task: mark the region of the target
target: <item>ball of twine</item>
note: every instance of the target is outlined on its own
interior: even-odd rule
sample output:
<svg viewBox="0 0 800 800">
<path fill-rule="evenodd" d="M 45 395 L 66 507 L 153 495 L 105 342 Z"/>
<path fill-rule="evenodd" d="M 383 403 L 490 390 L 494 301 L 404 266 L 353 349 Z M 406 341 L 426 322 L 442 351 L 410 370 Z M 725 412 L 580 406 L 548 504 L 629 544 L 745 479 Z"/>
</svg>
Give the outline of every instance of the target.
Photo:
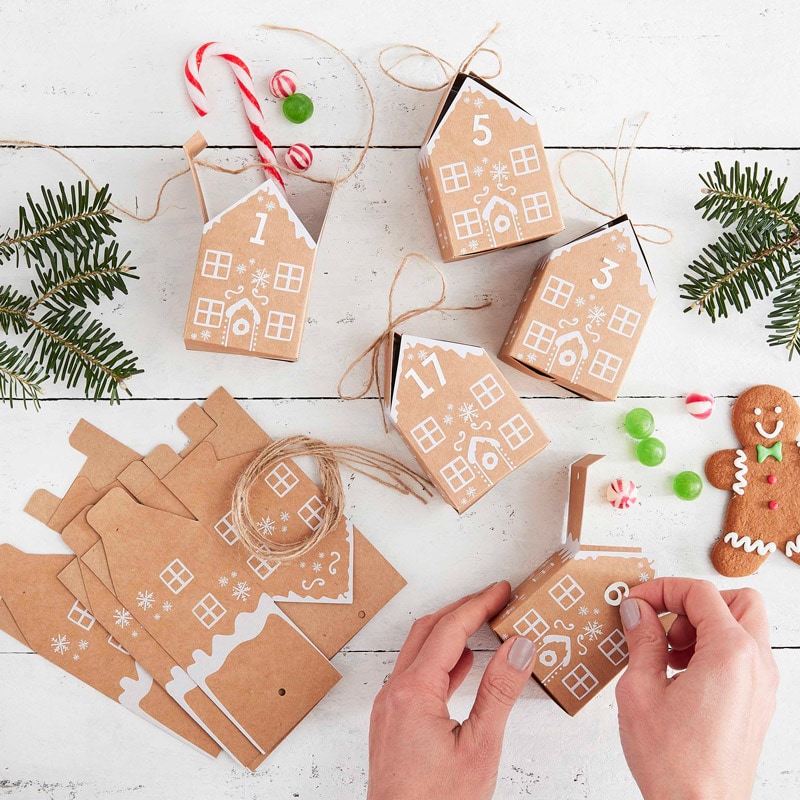
<svg viewBox="0 0 800 800">
<path fill-rule="evenodd" d="M 330 445 L 318 439 L 297 435 L 273 442 L 260 452 L 242 473 L 233 490 L 231 513 L 231 523 L 246 549 L 252 554 L 269 561 L 280 563 L 298 558 L 317 547 L 329 532 L 339 525 L 343 517 L 344 493 L 340 471 L 341 466 L 345 466 L 403 494 L 411 494 L 426 503 L 425 495 L 431 495 L 426 478 L 392 457 L 371 449 L 352 445 Z M 289 542 L 283 542 L 269 538 L 258 528 L 251 509 L 251 495 L 262 476 L 280 463 L 300 456 L 308 456 L 314 459 L 318 467 L 321 493 L 324 506 L 321 520 L 306 538 Z"/>
</svg>

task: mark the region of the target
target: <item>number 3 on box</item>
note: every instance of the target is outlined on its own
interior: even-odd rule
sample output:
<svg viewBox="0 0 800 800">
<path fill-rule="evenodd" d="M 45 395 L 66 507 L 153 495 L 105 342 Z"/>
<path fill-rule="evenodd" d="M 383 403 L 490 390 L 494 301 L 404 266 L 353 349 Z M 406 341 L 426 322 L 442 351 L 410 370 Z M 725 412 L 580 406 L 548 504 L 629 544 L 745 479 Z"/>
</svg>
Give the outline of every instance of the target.
<svg viewBox="0 0 800 800">
<path fill-rule="evenodd" d="M 419 387 L 421 391 L 420 398 L 425 399 L 433 393 L 436 387 L 428 386 L 420 376 L 415 369 L 411 368 L 404 375 L 404 377 L 413 379 Z M 424 367 L 426 367 L 432 363 L 441 387 L 446 386 L 446 380 L 435 353 L 432 353 L 419 363 Z"/>
<path fill-rule="evenodd" d="M 473 138 L 473 142 L 475 145 L 482 146 L 488 145 L 492 138 L 492 133 L 489 127 L 481 123 L 481 119 L 489 120 L 489 114 L 476 114 L 474 117 L 473 131 L 482 134 L 481 139 L 477 136 Z"/>
<path fill-rule="evenodd" d="M 592 278 L 592 283 L 598 290 L 603 290 L 611 286 L 613 279 L 611 271 L 619 267 L 619 264 L 605 257 L 603 260 L 606 266 L 600 268 L 600 272 L 604 279 L 601 283 L 597 278 Z"/>
</svg>

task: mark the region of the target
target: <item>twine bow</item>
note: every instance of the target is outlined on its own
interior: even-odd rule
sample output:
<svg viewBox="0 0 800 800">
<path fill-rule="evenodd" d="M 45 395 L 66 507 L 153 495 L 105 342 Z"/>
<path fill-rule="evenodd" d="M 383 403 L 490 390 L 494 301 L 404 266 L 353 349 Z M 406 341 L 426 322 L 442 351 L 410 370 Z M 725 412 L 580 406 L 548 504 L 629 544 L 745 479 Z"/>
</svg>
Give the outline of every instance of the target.
<svg viewBox="0 0 800 800">
<path fill-rule="evenodd" d="M 624 213 L 624 195 L 627 184 L 628 172 L 632 155 L 636 147 L 636 141 L 649 114 L 646 113 L 637 127 L 633 139 L 628 147 L 621 176 L 619 174 L 621 142 L 627 120 L 623 120 L 614 153 L 613 165 L 611 167 L 601 156 L 594 152 L 586 149 L 571 150 L 562 157 L 559 163 L 558 170 L 559 177 L 565 189 L 570 196 L 586 208 L 610 220 L 619 216 Z M 599 162 L 612 181 L 616 206 L 615 212 L 610 213 L 594 205 L 580 196 L 576 191 L 572 189 L 564 175 L 563 166 L 566 160 L 577 155 L 587 156 Z M 653 223 L 637 223 L 633 225 L 640 239 L 655 244 L 667 244 L 673 239 L 673 232 L 669 228 Z M 660 231 L 665 234 L 666 238 L 656 239 L 640 233 L 640 229 L 649 229 L 655 231 Z"/>
<path fill-rule="evenodd" d="M 380 403 L 382 394 L 380 383 L 380 358 L 382 346 L 397 327 L 418 316 L 434 310 L 446 312 L 450 311 L 477 310 L 490 306 L 491 299 L 477 305 L 445 306 L 447 284 L 445 276 L 440 267 L 427 257 L 419 253 L 409 253 L 402 260 L 397 269 L 390 288 L 388 303 L 388 325 L 349 365 L 337 384 L 337 392 L 340 398 L 347 400 L 361 399 L 375 386 Z M 441 287 L 438 299 L 429 305 L 408 310 L 396 316 L 394 314 L 394 293 L 399 280 L 404 270 L 413 258 L 435 270 L 440 279 Z M 364 359 L 370 357 L 370 372 L 363 381 L 361 390 L 354 394 L 344 394 L 343 385 L 348 377 Z M 383 403 L 382 405 L 384 431 L 388 430 Z"/>
<path fill-rule="evenodd" d="M 498 51 L 486 45 L 499 28 L 501 23 L 496 23 L 486 36 L 475 46 L 456 69 L 450 62 L 425 48 L 410 44 L 404 43 L 392 45 L 384 48 L 380 51 L 378 60 L 381 71 L 393 81 L 404 87 L 424 92 L 431 92 L 438 91 L 447 86 L 456 74 L 466 72 L 477 57 L 482 54 L 486 54 L 496 59 L 496 66 L 494 71 L 490 73 L 475 73 L 484 80 L 491 80 L 499 76 L 502 71 L 502 59 Z M 411 83 L 402 79 L 395 74 L 395 70 L 403 63 L 415 59 L 430 59 L 438 66 L 444 76 L 444 80 L 434 85 L 425 86 Z M 385 63 L 387 55 L 395 51 L 404 51 L 389 64 Z"/>
</svg>

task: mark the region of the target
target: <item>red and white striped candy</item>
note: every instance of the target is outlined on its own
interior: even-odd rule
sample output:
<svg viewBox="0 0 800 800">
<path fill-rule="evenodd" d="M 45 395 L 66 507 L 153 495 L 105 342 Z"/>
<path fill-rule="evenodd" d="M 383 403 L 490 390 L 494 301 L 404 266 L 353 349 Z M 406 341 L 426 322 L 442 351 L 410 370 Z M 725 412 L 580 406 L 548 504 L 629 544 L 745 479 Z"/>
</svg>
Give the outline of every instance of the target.
<svg viewBox="0 0 800 800">
<path fill-rule="evenodd" d="M 608 501 L 614 508 L 621 509 L 626 509 L 635 504 L 638 500 L 638 490 L 633 481 L 620 479 L 616 479 L 611 482 L 607 488 L 606 495 Z"/>
<path fill-rule="evenodd" d="M 291 70 L 285 68 L 274 73 L 270 79 L 269 84 L 270 93 L 277 99 L 283 99 L 297 92 L 297 75 Z"/>
<path fill-rule="evenodd" d="M 307 170 L 311 165 L 313 161 L 313 154 L 311 148 L 307 145 L 303 143 L 296 143 L 289 148 L 285 155 L 285 160 L 288 166 L 301 172 Z"/>
<path fill-rule="evenodd" d="M 690 393 L 686 398 L 685 402 L 688 413 L 696 419 L 707 419 L 711 414 L 714 408 L 715 400 L 714 396 L 709 393 Z"/>
<path fill-rule="evenodd" d="M 186 87 L 191 101 L 199 116 L 205 116 L 209 110 L 208 100 L 200 82 L 199 71 L 205 58 L 213 56 L 220 57 L 228 63 L 237 81 L 246 113 L 260 157 L 265 166 L 266 173 L 277 181 L 280 186 L 285 186 L 277 166 L 277 159 L 272 144 L 265 131 L 265 123 L 262 111 L 256 95 L 251 73 L 246 63 L 234 49 L 218 42 L 207 42 L 193 51 L 186 62 L 184 72 Z"/>
</svg>

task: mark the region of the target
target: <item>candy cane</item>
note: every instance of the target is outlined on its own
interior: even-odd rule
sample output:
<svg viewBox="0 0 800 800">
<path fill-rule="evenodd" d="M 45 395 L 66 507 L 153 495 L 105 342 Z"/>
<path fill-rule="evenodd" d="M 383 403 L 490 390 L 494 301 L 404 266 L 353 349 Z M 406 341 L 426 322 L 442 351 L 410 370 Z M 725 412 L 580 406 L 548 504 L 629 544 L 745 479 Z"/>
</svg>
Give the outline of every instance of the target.
<svg viewBox="0 0 800 800">
<path fill-rule="evenodd" d="M 199 79 L 199 71 L 205 57 L 217 56 L 225 60 L 230 66 L 236 78 L 252 133 L 261 159 L 265 166 L 265 172 L 272 177 L 283 187 L 284 183 L 277 166 L 276 156 L 271 142 L 264 130 L 264 117 L 256 95 L 251 73 L 246 63 L 234 49 L 217 42 L 207 42 L 194 50 L 186 61 L 184 73 L 185 81 L 190 100 L 199 116 L 205 116 L 209 110 L 208 100 Z"/>
</svg>

